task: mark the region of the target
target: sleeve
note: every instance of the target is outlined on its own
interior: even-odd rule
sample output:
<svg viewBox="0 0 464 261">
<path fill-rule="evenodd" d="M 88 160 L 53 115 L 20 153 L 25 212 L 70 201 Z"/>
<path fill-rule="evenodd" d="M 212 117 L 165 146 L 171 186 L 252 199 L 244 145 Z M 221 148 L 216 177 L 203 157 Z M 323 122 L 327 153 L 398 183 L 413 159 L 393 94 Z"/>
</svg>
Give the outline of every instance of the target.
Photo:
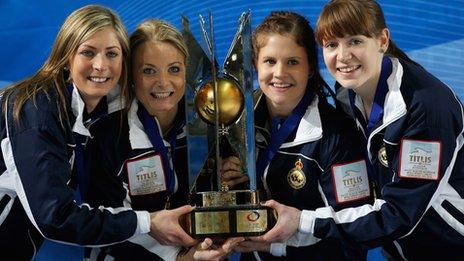
<svg viewBox="0 0 464 261">
<path fill-rule="evenodd" d="M 48 109 L 46 103 L 40 110 L 40 99 L 37 107 L 29 103 L 23 110 L 19 125 L 14 122 L 10 112 L 7 118 L 9 136 L 2 147 L 9 151 L 3 151 L 9 172 L 16 176 L 14 183 L 15 189 L 23 207 L 30 221 L 44 237 L 55 241 L 86 246 L 97 246 L 110 244 L 126 240 L 138 233 L 148 233 L 150 224 L 150 217 L 148 212 L 136 212 L 122 208 L 91 208 L 88 204 L 77 205 L 74 199 L 74 191 L 67 186 L 71 173 L 71 169 L 68 157 L 66 134 L 57 114 L 56 110 Z M 52 103 L 47 100 L 48 104 Z"/>
<path fill-rule="evenodd" d="M 270 248 L 270 253 L 274 256 L 280 257 L 285 256 L 286 256 L 286 247 L 287 247 L 286 243 L 271 243 Z"/>
<path fill-rule="evenodd" d="M 163 260 L 174 261 L 176 260 L 178 255 L 181 250 L 181 247 L 177 246 L 162 245 L 157 241 L 155 239 L 148 235 L 140 235 L 138 236 L 133 238 L 129 240 L 131 242 L 140 245 L 146 249 L 150 252 L 151 252 L 162 258 Z"/>
<path fill-rule="evenodd" d="M 449 101 L 449 105 L 438 114 L 436 106 L 428 106 L 418 103 L 411 106 L 407 115 L 391 124 L 396 128 L 389 128 L 385 130 L 384 140 L 388 157 L 388 171 L 381 173 L 377 173 L 379 179 L 386 179 L 385 185 L 381 189 L 381 199 L 376 199 L 373 204 L 369 204 L 337 211 L 330 207 L 319 208 L 314 211 L 302 211 L 300 221 L 299 232 L 309 233 L 308 237 L 319 238 L 334 237 L 356 242 L 368 247 L 374 247 L 392 241 L 410 234 L 421 220 L 430 208 L 438 209 L 443 198 L 449 195 L 446 190 L 449 186 L 448 182 L 463 142 L 463 132 L 462 105 Z M 424 160 L 430 164 L 425 167 L 419 164 L 415 165 L 409 160 Z M 421 154 L 420 150 L 428 150 L 428 156 Z M 397 139 L 398 143 L 390 142 Z"/>
</svg>

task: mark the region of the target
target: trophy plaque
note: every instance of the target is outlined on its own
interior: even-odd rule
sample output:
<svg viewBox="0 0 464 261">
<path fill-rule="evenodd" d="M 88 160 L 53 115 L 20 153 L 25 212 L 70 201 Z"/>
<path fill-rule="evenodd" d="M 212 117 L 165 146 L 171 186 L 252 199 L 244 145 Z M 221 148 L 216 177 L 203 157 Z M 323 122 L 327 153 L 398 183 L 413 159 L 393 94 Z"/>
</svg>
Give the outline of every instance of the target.
<svg viewBox="0 0 464 261">
<path fill-rule="evenodd" d="M 255 163 L 254 122 L 253 104 L 251 30 L 250 11 L 241 14 L 239 21 L 239 26 L 222 67 L 219 66 L 216 59 L 212 15 L 209 13 L 209 31 L 207 31 L 204 18 L 200 16 L 200 30 L 206 45 L 206 52 L 196 40 L 189 28 L 189 22 L 186 17 L 182 17 L 183 35 L 189 51 L 189 57 L 187 67 L 187 85 L 185 98 L 186 106 L 187 138 L 189 168 L 190 202 L 195 208 L 186 218 L 185 230 L 193 237 L 199 239 L 207 237 L 218 240 L 238 236 L 258 236 L 268 231 L 275 222 L 272 209 L 260 205 L 257 187 Z M 220 171 L 223 159 L 231 156 L 239 157 L 242 166 L 242 172 L 248 176 L 249 181 L 238 188 L 229 188 L 221 179 Z"/>
</svg>

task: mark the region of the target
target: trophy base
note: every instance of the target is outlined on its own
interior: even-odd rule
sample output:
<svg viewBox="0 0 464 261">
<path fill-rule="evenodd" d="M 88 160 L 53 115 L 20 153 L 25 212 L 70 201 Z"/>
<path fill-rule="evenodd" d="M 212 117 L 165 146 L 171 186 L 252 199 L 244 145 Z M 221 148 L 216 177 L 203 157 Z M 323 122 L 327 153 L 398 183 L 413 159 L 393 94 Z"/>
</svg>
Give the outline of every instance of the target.
<svg viewBox="0 0 464 261">
<path fill-rule="evenodd" d="M 245 237 L 262 235 L 269 231 L 275 223 L 275 218 L 272 209 L 259 204 L 257 200 L 258 199 L 256 191 L 243 190 L 239 191 L 201 192 L 194 195 L 195 199 L 202 199 L 196 202 L 197 206 L 189 215 L 186 220 L 186 230 L 193 238 L 202 239 L 207 237 L 215 240 L 241 236 Z"/>
</svg>

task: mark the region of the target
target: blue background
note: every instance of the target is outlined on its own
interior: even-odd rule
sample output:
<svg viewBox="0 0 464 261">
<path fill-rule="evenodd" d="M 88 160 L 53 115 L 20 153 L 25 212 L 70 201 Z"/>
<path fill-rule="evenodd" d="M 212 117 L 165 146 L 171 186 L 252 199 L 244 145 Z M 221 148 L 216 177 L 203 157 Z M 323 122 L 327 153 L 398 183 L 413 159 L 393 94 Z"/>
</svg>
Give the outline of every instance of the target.
<svg viewBox="0 0 464 261">
<path fill-rule="evenodd" d="M 254 28 L 272 10 L 282 9 L 296 11 L 306 16 L 314 26 L 321 8 L 326 1 L 252 1 L 246 0 L 226 1 L 196 0 L 192 1 L 178 0 L 165 1 L 147 0 L 116 0 L 92 1 L 82 0 L 64 1 L 0 0 L 0 87 L 28 76 L 40 68 L 48 55 L 58 30 L 67 15 L 75 9 L 87 4 L 94 3 L 102 4 L 112 8 L 121 16 L 130 34 L 138 23 L 147 18 L 160 18 L 169 21 L 180 29 L 180 13 L 190 18 L 191 30 L 198 35 L 198 15 L 212 11 L 214 16 L 214 27 L 217 53 L 221 65 L 237 27 L 237 19 L 242 11 L 250 9 L 252 13 L 252 24 Z M 464 74 L 462 70 L 464 66 L 464 1 L 449 0 L 445 1 L 422 1 L 418 0 L 402 1 L 389 1 L 383 0 L 379 2 L 383 8 L 392 36 L 396 43 L 414 59 L 452 88 L 464 100 Z M 43 260 L 80 259 L 78 248 L 68 247 L 59 249 L 54 243 L 46 242 L 46 251 L 42 250 L 36 259 Z M 322 73 L 330 84 L 334 83 L 321 60 Z M 381 259 L 377 250 L 370 252 L 369 260 Z"/>
<path fill-rule="evenodd" d="M 86 0 L 60 1 L 44 0 L 40 1 L 22 0 L 1 0 L 0 5 L 0 80 L 0 87 L 30 75 L 40 67 L 48 55 L 57 32 L 65 17 L 76 8 L 92 3 L 99 3 L 110 7 L 120 14 L 130 33 L 140 21 L 149 18 L 161 18 L 169 21 L 180 29 L 180 14 L 185 14 L 190 20 L 193 33 L 198 33 L 198 14 L 206 15 L 210 9 L 214 15 L 214 25 L 217 54 L 221 63 L 228 49 L 236 29 L 238 17 L 243 10 L 251 9 L 253 27 L 260 22 L 271 10 L 282 9 L 293 10 L 305 15 L 314 26 L 321 8 L 326 1 L 315 0 L 311 1 L 261 1 L 233 0 L 213 1 L 209 0 L 197 1 L 174 0 L 168 1 L 144 0 L 118 0 L 90 1 Z M 432 73 L 453 88 L 462 98 L 464 94 L 464 74 L 462 70 L 464 63 L 464 1 L 449 0 L 445 1 L 422 1 L 418 0 L 402 1 L 385 1 L 379 1 L 383 8 L 393 38 L 400 47 Z M 324 75 L 327 81 L 332 82 L 321 61 Z"/>
</svg>

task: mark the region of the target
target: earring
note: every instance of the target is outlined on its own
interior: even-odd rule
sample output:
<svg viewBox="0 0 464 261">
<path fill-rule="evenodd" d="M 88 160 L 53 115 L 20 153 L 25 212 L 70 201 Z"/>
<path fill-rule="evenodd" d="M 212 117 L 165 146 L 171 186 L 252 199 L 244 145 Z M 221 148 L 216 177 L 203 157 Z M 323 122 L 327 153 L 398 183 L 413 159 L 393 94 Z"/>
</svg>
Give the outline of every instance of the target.
<svg viewBox="0 0 464 261">
<path fill-rule="evenodd" d="M 384 53 L 385 51 L 385 49 L 381 48 L 379 49 L 379 53 Z"/>
<path fill-rule="evenodd" d="M 64 66 L 63 69 L 65 71 L 69 71 L 69 68 L 66 66 Z"/>
</svg>

